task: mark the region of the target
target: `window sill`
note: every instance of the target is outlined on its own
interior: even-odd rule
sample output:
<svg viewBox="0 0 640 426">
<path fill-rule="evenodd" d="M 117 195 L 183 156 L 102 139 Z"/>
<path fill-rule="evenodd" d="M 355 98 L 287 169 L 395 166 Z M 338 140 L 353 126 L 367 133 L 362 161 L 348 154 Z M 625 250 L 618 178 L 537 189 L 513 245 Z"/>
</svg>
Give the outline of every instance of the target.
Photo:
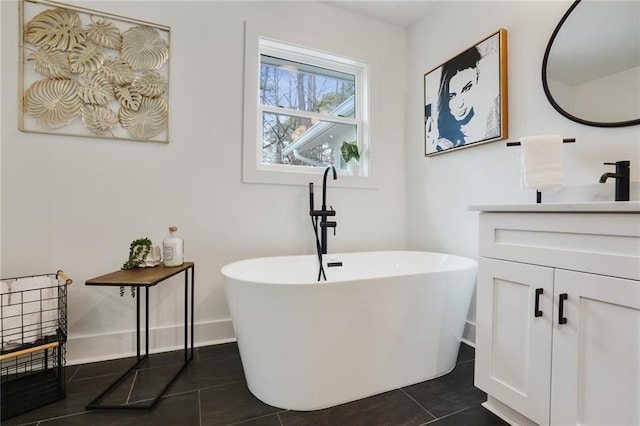
<svg viewBox="0 0 640 426">
<path fill-rule="evenodd" d="M 305 173 L 298 171 L 293 172 L 256 170 L 245 170 L 243 174 L 243 183 L 267 184 L 288 185 L 302 186 L 307 185 L 312 182 L 316 185 L 322 185 L 324 169 L 318 169 L 311 173 Z M 379 189 L 378 181 L 371 176 L 351 176 L 346 174 L 338 174 L 337 180 L 331 179 L 331 186 L 341 188 L 372 189 Z"/>
</svg>

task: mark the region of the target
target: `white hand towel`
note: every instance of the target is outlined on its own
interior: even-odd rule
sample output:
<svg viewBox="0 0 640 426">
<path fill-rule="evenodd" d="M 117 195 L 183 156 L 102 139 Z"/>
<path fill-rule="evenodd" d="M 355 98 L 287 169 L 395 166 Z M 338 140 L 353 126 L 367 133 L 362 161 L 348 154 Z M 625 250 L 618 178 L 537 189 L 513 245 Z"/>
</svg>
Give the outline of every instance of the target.
<svg viewBox="0 0 640 426">
<path fill-rule="evenodd" d="M 1 305 L 4 306 L 8 305 L 11 301 L 11 280 L 6 280 L 8 281 L 0 281 L 0 285 Z"/>
<path fill-rule="evenodd" d="M 58 313 L 59 315 L 58 306 L 58 280 L 54 277 L 49 277 L 51 281 L 50 287 L 46 289 L 42 292 L 42 310 L 41 314 L 42 330 L 42 336 L 47 336 L 56 335 L 56 331 L 58 327 L 59 320 Z"/>
<path fill-rule="evenodd" d="M 11 297 L 11 287 L 12 281 L 0 281 L 0 323 L 2 346 L 3 349 L 7 349 L 14 345 L 20 344 L 22 336 L 22 321 L 21 306 L 18 304 L 12 304 Z"/>
<path fill-rule="evenodd" d="M 562 147 L 563 141 L 561 136 L 557 135 L 539 135 L 541 136 L 524 137 L 520 139 L 521 147 L 521 188 L 534 188 L 540 191 L 545 190 L 553 190 L 557 189 L 563 185 L 564 181 L 562 154 Z"/>
<path fill-rule="evenodd" d="M 12 311 L 17 310 L 19 315 L 15 316 L 11 311 L 12 324 L 3 324 L 3 332 L 6 325 L 11 325 L 11 343 L 18 341 L 23 344 L 33 342 L 43 336 L 43 312 L 51 313 L 51 290 L 55 280 L 48 276 L 39 276 L 35 277 L 23 278 L 18 279 L 11 283 L 11 303 L 10 307 Z M 19 330 L 14 329 L 16 324 L 20 326 Z M 44 318 L 49 320 L 49 317 Z"/>
</svg>

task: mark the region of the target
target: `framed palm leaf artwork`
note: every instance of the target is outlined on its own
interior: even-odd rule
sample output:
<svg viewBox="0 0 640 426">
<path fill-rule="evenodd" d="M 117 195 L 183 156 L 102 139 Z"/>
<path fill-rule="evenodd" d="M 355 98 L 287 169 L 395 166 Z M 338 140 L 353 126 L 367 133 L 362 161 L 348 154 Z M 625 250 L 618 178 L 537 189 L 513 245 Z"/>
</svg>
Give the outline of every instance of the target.
<svg viewBox="0 0 640 426">
<path fill-rule="evenodd" d="M 170 28 L 159 25 L 50 1 L 38 0 L 22 0 L 20 4 L 20 26 L 21 42 L 19 47 L 20 89 L 19 131 L 101 138 L 159 142 L 169 142 L 169 62 Z"/>
</svg>

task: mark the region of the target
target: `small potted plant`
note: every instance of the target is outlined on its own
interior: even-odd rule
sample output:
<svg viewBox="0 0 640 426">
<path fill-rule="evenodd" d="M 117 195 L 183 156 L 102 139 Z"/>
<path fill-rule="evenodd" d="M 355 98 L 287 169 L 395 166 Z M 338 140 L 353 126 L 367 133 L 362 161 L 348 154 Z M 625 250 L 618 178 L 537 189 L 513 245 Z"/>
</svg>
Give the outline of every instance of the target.
<svg viewBox="0 0 640 426">
<path fill-rule="evenodd" d="M 356 141 L 348 142 L 349 141 L 344 141 L 341 147 L 342 156 L 345 161 L 347 165 L 347 170 L 350 175 L 355 176 L 359 174 L 359 164 L 360 156 L 358 148 Z"/>
<path fill-rule="evenodd" d="M 130 245 L 129 256 L 127 261 L 123 265 L 122 270 L 149 267 L 157 266 L 161 260 L 161 254 L 159 246 L 153 244 L 149 238 L 144 237 L 133 241 Z M 132 297 L 135 297 L 135 287 L 132 285 L 131 290 Z M 124 296 L 124 287 L 120 286 L 120 295 Z"/>
</svg>

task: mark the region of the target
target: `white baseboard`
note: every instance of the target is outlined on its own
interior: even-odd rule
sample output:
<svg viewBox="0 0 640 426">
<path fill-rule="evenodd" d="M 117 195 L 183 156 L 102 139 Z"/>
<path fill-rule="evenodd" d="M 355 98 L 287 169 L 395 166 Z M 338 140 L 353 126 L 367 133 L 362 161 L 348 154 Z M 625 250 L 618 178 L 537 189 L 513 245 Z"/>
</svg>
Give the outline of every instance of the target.
<svg viewBox="0 0 640 426">
<path fill-rule="evenodd" d="M 462 337 L 461 342 L 475 349 L 475 343 L 473 342 L 471 342 L 463 338 Z"/>
<path fill-rule="evenodd" d="M 115 333 L 78 336 L 70 335 L 67 341 L 66 360 L 67 365 L 72 365 L 136 356 L 136 329 Z M 194 324 L 194 346 L 198 347 L 235 341 L 234 329 L 230 319 L 203 322 Z M 153 328 L 149 329 L 149 353 L 155 353 L 184 349 L 184 325 Z M 144 326 L 141 332 L 141 351 L 144 352 Z"/>
<path fill-rule="evenodd" d="M 521 414 L 489 395 L 487 397 L 487 401 L 481 404 L 485 408 L 512 426 L 538 426 L 537 424 Z"/>
<path fill-rule="evenodd" d="M 67 342 L 66 365 L 73 365 L 136 356 L 135 336 L 135 329 L 121 332 L 79 336 L 70 335 Z M 230 319 L 203 322 L 195 324 L 195 337 L 194 346 L 197 347 L 236 341 L 233 326 Z M 177 326 L 150 328 L 149 347 L 150 353 L 156 353 L 182 349 L 184 345 L 184 328 L 182 324 Z M 463 342 L 475 348 L 475 324 L 467 320 L 462 338 Z M 144 330 L 142 330 L 142 347 L 144 351 Z"/>
<path fill-rule="evenodd" d="M 471 346 L 475 347 L 476 335 L 476 324 L 468 320 L 467 320 L 465 324 L 465 325 L 462 337 L 463 341 Z"/>
</svg>

